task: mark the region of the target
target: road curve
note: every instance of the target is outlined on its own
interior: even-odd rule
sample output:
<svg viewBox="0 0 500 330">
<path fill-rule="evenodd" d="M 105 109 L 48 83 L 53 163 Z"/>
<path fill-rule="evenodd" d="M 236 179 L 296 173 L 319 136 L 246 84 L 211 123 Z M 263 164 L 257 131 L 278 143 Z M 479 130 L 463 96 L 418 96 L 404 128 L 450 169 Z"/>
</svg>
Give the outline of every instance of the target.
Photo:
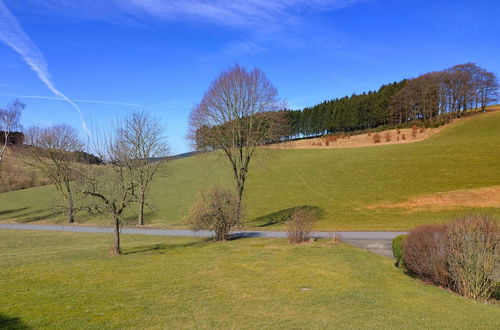
<svg viewBox="0 0 500 330">
<path fill-rule="evenodd" d="M 8 223 L 0 223 L 0 229 L 33 230 L 69 232 L 92 233 L 110 233 L 114 230 L 110 227 L 66 225 L 43 225 Z M 313 232 L 311 235 L 317 238 L 328 238 L 338 234 L 342 240 L 391 240 L 398 235 L 405 234 L 405 232 L 389 232 L 367 231 L 340 231 L 338 232 Z M 194 232 L 189 230 L 173 229 L 149 229 L 124 227 L 121 231 L 122 234 L 152 235 L 167 236 L 185 236 L 208 237 L 212 236 L 211 232 L 205 231 Z M 233 236 L 240 237 L 284 238 L 287 237 L 285 231 L 236 231 Z"/>
</svg>

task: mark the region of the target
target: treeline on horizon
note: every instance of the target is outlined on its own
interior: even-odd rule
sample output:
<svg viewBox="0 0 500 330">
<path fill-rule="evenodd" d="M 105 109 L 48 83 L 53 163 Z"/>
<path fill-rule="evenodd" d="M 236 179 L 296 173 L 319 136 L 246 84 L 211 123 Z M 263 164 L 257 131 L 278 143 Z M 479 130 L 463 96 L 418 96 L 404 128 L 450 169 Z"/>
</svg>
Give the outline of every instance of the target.
<svg viewBox="0 0 500 330">
<path fill-rule="evenodd" d="M 290 126 L 288 135 L 285 139 L 315 136 L 340 132 L 350 132 L 374 128 L 384 125 L 402 125 L 418 122 L 432 126 L 437 126 L 445 123 L 454 118 L 462 116 L 470 109 L 481 109 L 483 112 L 486 106 L 497 100 L 499 84 L 496 75 L 472 63 L 467 63 L 454 66 L 445 70 L 427 73 L 412 79 L 407 79 L 382 86 L 376 91 L 333 99 L 302 110 L 283 110 L 282 112 L 288 120 Z"/>
</svg>

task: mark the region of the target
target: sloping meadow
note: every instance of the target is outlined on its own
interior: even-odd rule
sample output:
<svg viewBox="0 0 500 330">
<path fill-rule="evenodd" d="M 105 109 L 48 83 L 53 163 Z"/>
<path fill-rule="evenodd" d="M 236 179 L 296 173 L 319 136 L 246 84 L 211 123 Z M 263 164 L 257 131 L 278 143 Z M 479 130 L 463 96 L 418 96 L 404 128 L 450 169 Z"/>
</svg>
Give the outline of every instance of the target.
<svg viewBox="0 0 500 330">
<path fill-rule="evenodd" d="M 457 122 L 436 135 L 425 140 L 408 144 L 340 149 L 279 150 L 273 149 L 260 150 L 252 162 L 245 194 L 247 227 L 272 228 L 283 228 L 289 211 L 295 208 L 307 206 L 319 210 L 318 230 L 338 229 L 343 230 L 395 230 L 408 229 L 423 223 L 448 221 L 455 216 L 476 209 L 500 215 L 498 194 L 491 196 L 487 204 L 470 205 L 459 203 L 443 203 L 442 199 L 436 198 L 437 205 L 427 198 L 424 207 L 410 207 L 412 202 L 422 196 L 465 191 L 500 185 L 500 112 L 496 111 L 471 117 Z M 146 223 L 155 226 L 182 226 L 183 218 L 201 190 L 217 183 L 224 186 L 232 186 L 232 173 L 228 163 L 222 154 L 210 153 L 171 161 L 163 165 L 159 174 L 151 189 L 152 205 L 146 216 Z M 18 221 L 23 222 L 42 221 L 51 222 L 63 220 L 53 208 L 56 198 L 52 187 L 47 186 L 0 194 L 0 218 L 4 221 Z M 79 221 L 97 223 L 105 220 L 97 216 L 88 216 L 82 213 Z M 128 216 L 133 224 L 134 210 L 129 210 Z"/>
</svg>

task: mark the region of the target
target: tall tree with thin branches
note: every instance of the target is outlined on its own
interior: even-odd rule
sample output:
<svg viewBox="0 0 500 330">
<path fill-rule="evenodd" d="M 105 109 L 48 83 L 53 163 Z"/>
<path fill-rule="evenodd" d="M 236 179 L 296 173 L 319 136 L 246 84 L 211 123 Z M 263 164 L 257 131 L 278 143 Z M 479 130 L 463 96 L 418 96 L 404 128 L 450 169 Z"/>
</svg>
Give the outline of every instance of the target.
<svg viewBox="0 0 500 330">
<path fill-rule="evenodd" d="M 278 91 L 261 70 L 257 69 L 249 71 L 236 64 L 228 70 L 221 73 L 212 83 L 204 95 L 200 103 L 193 108 L 190 117 L 190 132 L 189 136 L 199 150 L 220 150 L 224 153 L 231 165 L 236 189 L 238 196 L 238 204 L 235 217 L 240 218 L 245 185 L 250 167 L 250 163 L 258 147 L 266 143 L 278 140 L 284 133 L 282 116 L 277 112 L 281 105 L 278 96 Z"/>
<path fill-rule="evenodd" d="M 148 194 L 150 185 L 157 173 L 162 162 L 169 153 L 169 147 L 164 133 L 164 129 L 160 123 L 144 111 L 136 111 L 124 119 L 123 124 L 119 131 L 119 137 L 124 148 L 128 150 L 130 154 L 130 169 L 132 177 L 136 184 L 136 198 L 139 206 L 138 215 L 138 225 L 144 225 L 144 214 L 145 208 L 149 203 L 150 198 Z"/>
<path fill-rule="evenodd" d="M 111 126 L 105 129 L 95 129 L 89 139 L 88 147 L 90 152 L 98 156 L 106 164 L 97 166 L 89 165 L 85 172 L 81 191 L 84 196 L 90 197 L 93 202 L 92 207 L 102 213 L 112 217 L 114 241 L 111 250 L 112 255 L 117 255 L 121 254 L 121 244 L 120 233 L 125 220 L 122 216 L 124 211 L 132 205 L 136 200 L 136 190 L 137 186 L 132 174 L 131 168 L 135 159 L 128 145 L 122 140 L 121 133 L 124 127 L 123 121 L 121 121 L 115 126 Z"/>
</svg>

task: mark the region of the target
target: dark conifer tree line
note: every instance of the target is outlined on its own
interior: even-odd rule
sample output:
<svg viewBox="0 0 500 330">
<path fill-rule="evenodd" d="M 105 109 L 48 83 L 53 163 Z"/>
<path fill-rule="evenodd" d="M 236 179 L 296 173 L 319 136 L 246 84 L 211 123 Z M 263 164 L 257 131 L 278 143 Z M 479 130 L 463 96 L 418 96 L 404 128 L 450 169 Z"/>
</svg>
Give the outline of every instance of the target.
<svg viewBox="0 0 500 330">
<path fill-rule="evenodd" d="M 452 118 L 460 117 L 474 109 L 484 111 L 486 106 L 496 101 L 499 87 L 497 78 L 493 73 L 481 68 L 473 63 L 466 63 L 441 71 L 428 73 L 412 79 L 408 79 L 382 86 L 376 91 L 330 100 L 302 110 L 283 110 L 283 115 L 287 117 L 290 127 L 290 133 L 286 138 L 293 138 L 315 136 L 339 132 L 349 132 L 374 128 L 383 125 L 396 125 L 412 123 L 416 121 L 432 125 L 442 123 Z"/>
</svg>

